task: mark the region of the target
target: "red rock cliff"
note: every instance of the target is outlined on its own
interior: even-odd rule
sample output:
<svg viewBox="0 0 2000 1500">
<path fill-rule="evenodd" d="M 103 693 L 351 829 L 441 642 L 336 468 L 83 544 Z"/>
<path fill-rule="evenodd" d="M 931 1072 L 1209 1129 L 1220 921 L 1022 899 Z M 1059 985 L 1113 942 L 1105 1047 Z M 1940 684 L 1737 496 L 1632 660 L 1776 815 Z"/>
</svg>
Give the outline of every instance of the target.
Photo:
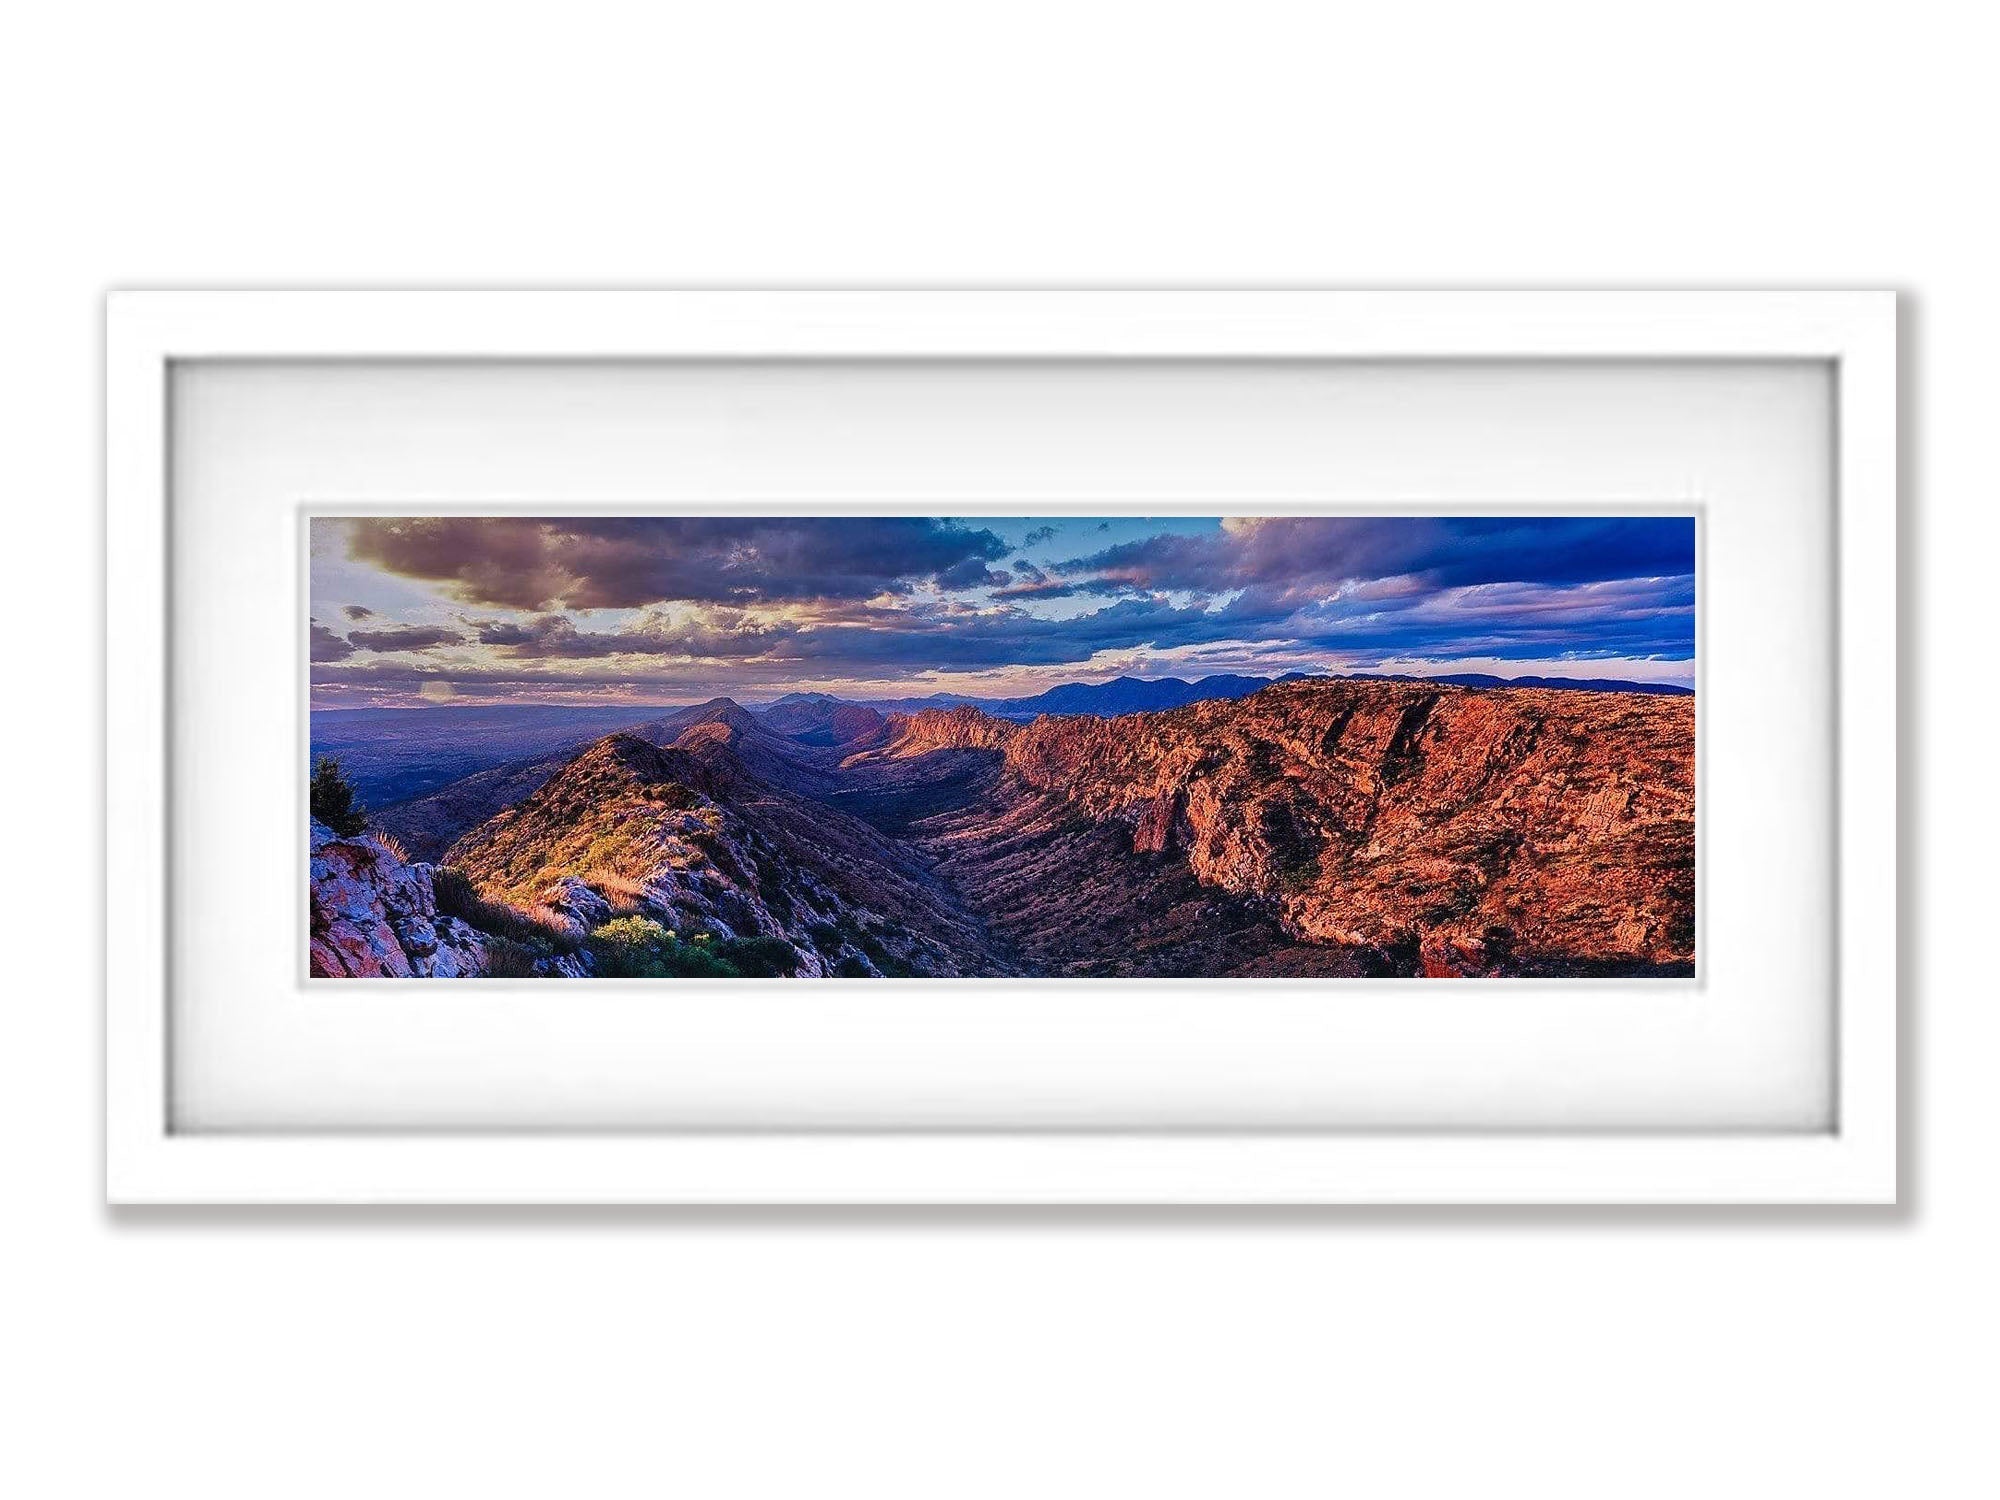
<svg viewBox="0 0 2000 1500">
<path fill-rule="evenodd" d="M 1202 883 L 1272 903 L 1287 930 L 1302 940 L 1404 955 L 1403 963 L 1433 975 L 1597 971 L 1637 965 L 1691 965 L 1694 954 L 1694 698 L 1345 680 L 1315 680 L 1274 686 L 1245 699 L 1112 719 L 1060 716 L 1015 726 L 963 708 L 893 720 L 890 757 L 964 747 L 999 749 L 1013 777 L 1093 820 L 1129 823 L 1134 850 L 1183 858 Z"/>
</svg>

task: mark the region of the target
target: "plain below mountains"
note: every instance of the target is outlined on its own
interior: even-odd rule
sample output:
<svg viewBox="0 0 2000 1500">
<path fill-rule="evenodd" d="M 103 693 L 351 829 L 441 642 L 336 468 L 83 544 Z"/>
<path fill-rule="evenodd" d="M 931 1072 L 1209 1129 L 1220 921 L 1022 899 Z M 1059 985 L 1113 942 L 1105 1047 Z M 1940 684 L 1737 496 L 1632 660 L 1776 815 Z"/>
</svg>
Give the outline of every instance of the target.
<svg viewBox="0 0 2000 1500">
<path fill-rule="evenodd" d="M 345 841 L 314 829 L 314 965 L 317 973 L 1197 976 L 1240 975 L 1686 975 L 1694 962 L 1694 699 L 1683 695 L 1317 677 L 1121 716 L 1043 713 L 1026 722 L 969 705 L 900 712 L 801 694 L 753 714 L 726 698 L 657 716 L 574 749 L 519 758 L 375 812 L 372 831 Z"/>
</svg>

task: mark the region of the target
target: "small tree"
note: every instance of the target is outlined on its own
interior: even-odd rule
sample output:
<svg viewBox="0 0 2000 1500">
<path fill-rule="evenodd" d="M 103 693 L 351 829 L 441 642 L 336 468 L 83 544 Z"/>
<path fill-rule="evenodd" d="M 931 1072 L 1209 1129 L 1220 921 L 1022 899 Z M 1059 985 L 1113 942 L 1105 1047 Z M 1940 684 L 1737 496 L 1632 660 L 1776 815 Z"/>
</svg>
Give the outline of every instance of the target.
<svg viewBox="0 0 2000 1500">
<path fill-rule="evenodd" d="M 366 810 L 356 802 L 353 786 L 344 778 L 337 759 L 323 755 L 316 764 L 310 786 L 311 817 L 325 824 L 339 837 L 354 837 L 366 828 Z"/>
</svg>

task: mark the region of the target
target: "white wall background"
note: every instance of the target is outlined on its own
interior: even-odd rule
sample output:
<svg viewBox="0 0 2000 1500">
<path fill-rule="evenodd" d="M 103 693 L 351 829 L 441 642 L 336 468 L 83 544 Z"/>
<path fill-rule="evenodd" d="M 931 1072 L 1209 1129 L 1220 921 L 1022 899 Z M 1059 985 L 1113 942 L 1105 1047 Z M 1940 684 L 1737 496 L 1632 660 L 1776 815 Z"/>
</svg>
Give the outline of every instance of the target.
<svg viewBox="0 0 2000 1500">
<path fill-rule="evenodd" d="M 402 2 L 305 8 L 189 3 L 18 7 L 0 25 L 0 493 L 7 507 L 7 996 L 0 1008 L 0 1490 L 34 1496 L 1297 1494 L 1840 1495 L 1992 1493 L 1991 1399 L 2000 1221 L 1989 718 L 1999 241 L 1991 218 L 1992 48 L 1964 6 L 1571 5 L 1368 7 L 1013 4 L 976 17 L 943 5 L 458 7 Z M 97 994 L 100 909 L 98 295 L 109 284 L 864 282 L 1895 285 L 1908 292 L 1904 662 L 1909 1206 L 1899 1214 L 742 1215 L 107 1215 L 98 1203 Z"/>
</svg>

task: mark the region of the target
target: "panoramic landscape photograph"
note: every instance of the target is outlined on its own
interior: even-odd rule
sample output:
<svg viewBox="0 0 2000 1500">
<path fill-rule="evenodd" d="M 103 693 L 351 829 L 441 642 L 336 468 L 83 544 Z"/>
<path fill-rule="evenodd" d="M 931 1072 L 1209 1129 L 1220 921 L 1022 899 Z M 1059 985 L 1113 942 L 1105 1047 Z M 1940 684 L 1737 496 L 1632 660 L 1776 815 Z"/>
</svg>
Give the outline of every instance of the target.
<svg viewBox="0 0 2000 1500">
<path fill-rule="evenodd" d="M 1684 978 L 1695 974 L 1696 536 L 1691 516 L 340 516 L 309 519 L 307 972 L 314 978 L 658 979 L 799 978 Z"/>
</svg>

